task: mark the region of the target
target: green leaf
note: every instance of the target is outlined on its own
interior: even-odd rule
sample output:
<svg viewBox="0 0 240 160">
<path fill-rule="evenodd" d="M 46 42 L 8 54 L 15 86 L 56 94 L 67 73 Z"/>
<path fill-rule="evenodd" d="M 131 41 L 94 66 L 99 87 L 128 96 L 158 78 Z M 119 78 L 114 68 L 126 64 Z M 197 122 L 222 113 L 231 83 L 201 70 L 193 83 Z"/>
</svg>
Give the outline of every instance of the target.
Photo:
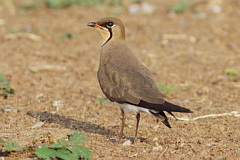
<svg viewBox="0 0 240 160">
<path fill-rule="evenodd" d="M 14 92 L 14 89 L 10 88 L 10 81 L 7 79 L 6 79 L 4 74 L 2 73 L 0 73 L 0 96 L 4 96 L 6 98 L 10 97 L 8 96 L 13 96 Z"/>
<path fill-rule="evenodd" d="M 5 142 L 1 136 L 0 139 L 0 146 L 4 145 Z"/>
<path fill-rule="evenodd" d="M 67 148 L 74 153 L 75 153 L 80 157 L 86 159 L 90 159 L 91 153 L 91 151 L 87 148 L 84 146 L 76 145 L 74 145 L 70 147 Z"/>
<path fill-rule="evenodd" d="M 8 88 L 7 91 L 7 96 L 13 96 L 15 92 L 16 91 L 12 88 Z"/>
<path fill-rule="evenodd" d="M 38 149 L 37 149 L 35 153 L 39 158 L 56 158 L 56 150 L 49 148 L 44 144 L 40 146 L 42 147 Z"/>
<path fill-rule="evenodd" d="M 0 81 L 3 81 L 5 79 L 5 75 L 2 73 L 0 73 Z"/>
<path fill-rule="evenodd" d="M 65 34 L 60 34 L 62 35 L 58 36 L 58 39 L 68 38 L 69 39 L 73 39 L 73 35 L 70 33 L 63 33 Z"/>
<path fill-rule="evenodd" d="M 10 86 L 10 81 L 6 79 L 4 74 L 0 73 L 0 88 L 9 88 Z"/>
<path fill-rule="evenodd" d="M 104 98 L 100 98 L 97 100 L 99 103 L 103 103 L 108 101 L 108 99 Z"/>
<path fill-rule="evenodd" d="M 239 72 L 233 69 L 225 69 L 225 73 L 227 74 L 234 75 L 238 75 L 239 73 Z"/>
<path fill-rule="evenodd" d="M 188 3 L 186 0 L 185 0 L 179 0 L 179 4 L 171 8 L 172 11 L 178 14 L 186 12 L 184 11 L 190 7 L 189 1 Z"/>
<path fill-rule="evenodd" d="M 157 84 L 157 88 L 161 90 L 167 90 L 167 87 L 163 84 Z"/>
<path fill-rule="evenodd" d="M 71 136 L 70 134 L 69 140 L 71 143 L 72 144 L 80 144 L 86 140 L 87 138 L 83 133 L 79 132 L 74 132 Z"/>
<path fill-rule="evenodd" d="M 3 152 L 8 151 L 12 151 L 21 150 L 22 149 L 18 144 L 18 143 L 10 141 L 8 141 L 4 143 L 3 146 L 2 152 L 3 150 Z"/>
<path fill-rule="evenodd" d="M 167 86 L 163 84 L 157 84 L 157 88 L 164 91 L 170 91 L 175 90 L 179 87 L 178 86 L 174 84 L 169 84 L 171 85 Z"/>
<path fill-rule="evenodd" d="M 171 84 L 168 86 L 169 91 L 170 90 L 175 90 L 179 87 L 177 85 Z"/>
<path fill-rule="evenodd" d="M 57 149 L 61 148 L 65 148 L 65 146 L 61 144 L 52 144 L 49 148 Z"/>
<path fill-rule="evenodd" d="M 79 158 L 80 157 L 76 154 L 72 154 L 69 150 L 65 149 L 59 149 L 58 151 L 57 149 L 56 157 L 66 160 L 78 160 Z"/>
<path fill-rule="evenodd" d="M 24 10 L 36 9 L 40 6 L 39 5 L 36 1 L 34 2 L 30 2 L 25 4 L 21 4 L 21 8 L 24 12 Z"/>
<path fill-rule="evenodd" d="M 59 139 L 61 140 L 58 140 L 58 144 L 59 143 L 64 146 L 66 146 L 70 143 L 69 142 L 63 139 Z"/>
<path fill-rule="evenodd" d="M 47 7 L 52 8 L 63 8 L 65 4 L 63 0 L 46 0 L 45 2 L 47 6 Z"/>
<path fill-rule="evenodd" d="M 58 140 L 58 143 L 60 144 L 53 144 L 49 147 L 48 147 L 44 144 L 34 153 L 40 158 L 59 158 L 65 160 L 78 160 L 79 158 L 90 159 L 91 153 L 89 149 L 83 146 L 79 146 L 78 144 L 79 144 L 86 140 L 86 136 L 83 133 L 79 132 L 74 132 L 73 134 L 69 135 L 69 141 L 63 140 L 65 139 Z"/>
</svg>

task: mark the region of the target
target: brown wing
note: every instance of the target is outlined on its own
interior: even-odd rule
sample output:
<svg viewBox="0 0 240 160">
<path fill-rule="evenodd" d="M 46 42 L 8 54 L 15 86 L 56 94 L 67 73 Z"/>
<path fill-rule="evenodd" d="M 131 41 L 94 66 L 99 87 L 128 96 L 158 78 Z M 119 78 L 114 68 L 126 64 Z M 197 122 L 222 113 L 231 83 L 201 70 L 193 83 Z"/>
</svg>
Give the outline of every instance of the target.
<svg viewBox="0 0 240 160">
<path fill-rule="evenodd" d="M 98 77 L 101 88 L 106 97 L 112 101 L 114 101 L 120 103 L 124 103 L 139 104 L 141 100 L 150 103 L 161 104 L 165 103 L 164 102 L 162 94 L 159 92 L 154 82 L 151 78 L 150 75 L 144 75 L 140 73 L 133 69 L 121 66 L 122 67 L 120 67 L 116 65 L 108 65 L 108 64 L 101 67 L 100 68 L 98 72 Z"/>
</svg>

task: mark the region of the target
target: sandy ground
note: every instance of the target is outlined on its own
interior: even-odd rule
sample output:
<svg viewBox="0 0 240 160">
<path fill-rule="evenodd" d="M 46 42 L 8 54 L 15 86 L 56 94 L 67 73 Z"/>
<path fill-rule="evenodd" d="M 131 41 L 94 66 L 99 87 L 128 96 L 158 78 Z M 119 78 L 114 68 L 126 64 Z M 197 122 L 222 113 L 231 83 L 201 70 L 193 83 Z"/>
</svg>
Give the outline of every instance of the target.
<svg viewBox="0 0 240 160">
<path fill-rule="evenodd" d="M 48 9 L 43 7 L 31 10 L 22 10 L 19 1 L 15 0 L 17 7 L 16 15 L 11 15 L 3 4 L 0 4 L 0 19 L 4 22 L 0 26 L 0 72 L 11 76 L 11 85 L 16 91 L 15 95 L 6 99 L 0 99 L 0 109 L 13 108 L 20 112 L 1 112 L 0 121 L 0 135 L 3 139 L 18 142 L 22 146 L 29 146 L 41 143 L 40 139 L 45 136 L 57 139 L 65 137 L 67 133 L 82 131 L 89 139 L 83 144 L 92 151 L 92 159 L 184 159 L 235 159 L 240 159 L 240 123 L 239 116 L 230 115 L 228 116 L 204 118 L 193 121 L 178 121 L 170 119 L 172 129 L 167 128 L 161 123 L 157 123 L 154 117 L 146 114 L 142 114 L 139 131 L 140 139 L 134 144 L 127 146 L 114 142 L 118 137 L 121 124 L 119 107 L 113 103 L 107 102 L 99 103 L 100 99 L 105 98 L 100 89 L 96 76 L 98 67 L 101 39 L 96 30 L 86 27 L 86 23 L 108 16 L 116 16 L 124 22 L 126 30 L 127 44 L 134 53 L 153 73 L 156 82 L 167 85 L 174 84 L 179 88 L 168 95 L 167 100 L 191 109 L 195 113 L 189 114 L 175 114 L 180 118 L 193 118 L 204 115 L 228 113 L 234 111 L 240 112 L 240 81 L 230 80 L 223 70 L 230 67 L 240 72 L 240 22 L 240 2 L 236 0 L 219 1 L 219 5 L 223 10 L 219 13 L 214 13 L 210 10 L 211 6 L 210 2 L 198 3 L 192 10 L 188 10 L 183 14 L 177 15 L 168 12 L 168 8 L 178 1 L 149 1 L 148 4 L 154 6 L 156 10 L 151 14 L 138 13 L 133 15 L 128 13 L 129 4 L 123 5 L 121 13 L 115 12 L 117 7 L 108 8 L 75 6 L 64 9 Z M 132 137 L 134 133 L 136 120 L 134 114 L 128 112 L 125 130 L 126 137 Z M 31 152 L 27 151 L 2 155 L 8 159 L 33 157 Z M 64 33 L 69 33 L 73 34 L 73 39 L 57 38 Z M 30 128 L 39 121 L 46 122 L 43 126 L 34 129 Z M 23 32 L 23 34 L 15 34 L 11 37 L 11 32 Z M 62 101 L 62 105 L 55 106 L 56 101 Z M 33 38 L 25 33 L 30 33 L 38 36 Z"/>
</svg>

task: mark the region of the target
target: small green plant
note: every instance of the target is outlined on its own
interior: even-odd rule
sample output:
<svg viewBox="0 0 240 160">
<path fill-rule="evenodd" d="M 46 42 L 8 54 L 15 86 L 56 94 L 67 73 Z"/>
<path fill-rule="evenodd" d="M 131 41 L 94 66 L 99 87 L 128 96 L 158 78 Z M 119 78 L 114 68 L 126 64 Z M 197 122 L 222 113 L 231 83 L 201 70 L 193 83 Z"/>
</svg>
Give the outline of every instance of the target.
<svg viewBox="0 0 240 160">
<path fill-rule="evenodd" d="M 240 80 L 240 72 L 236 71 L 236 70 L 228 68 L 229 69 L 225 69 L 225 73 L 228 74 L 230 79 L 234 81 L 236 81 Z"/>
<path fill-rule="evenodd" d="M 100 98 L 96 100 L 100 103 L 108 102 L 108 99 L 106 98 Z"/>
<path fill-rule="evenodd" d="M 69 0 L 45 0 L 45 5 L 50 8 L 64 8 L 69 6 L 74 2 L 72 2 Z"/>
<path fill-rule="evenodd" d="M 178 86 L 173 84 L 171 84 L 168 86 L 167 86 L 163 84 L 157 84 L 157 88 L 164 92 L 163 95 L 166 97 L 173 91 L 178 89 Z"/>
<path fill-rule="evenodd" d="M 225 73 L 231 75 L 238 75 L 239 73 L 239 72 L 233 69 L 225 69 Z"/>
<path fill-rule="evenodd" d="M 18 143 L 11 141 L 4 141 L 0 136 L 0 146 L 1 152 L 9 152 L 21 150 L 23 149 L 18 145 Z"/>
<path fill-rule="evenodd" d="M 170 8 L 170 10 L 177 14 L 181 14 L 185 12 L 186 10 L 187 9 L 191 7 L 190 3 L 186 0 L 179 0 L 179 4 Z"/>
<path fill-rule="evenodd" d="M 95 6 L 105 7 L 116 6 L 120 8 L 116 8 L 115 12 L 118 13 L 122 12 L 123 0 L 33 0 L 29 2 L 21 4 L 21 8 L 22 8 L 21 12 L 23 12 L 20 14 L 26 14 L 24 13 L 28 10 L 35 9 L 40 9 L 40 7 L 45 6 L 49 8 L 60 9 L 61 9 L 73 6 L 74 5 L 78 5 L 90 7 Z M 145 0 L 131 0 L 130 3 L 140 3 L 144 1 Z"/>
<path fill-rule="evenodd" d="M 101 6 L 99 5 L 111 6 L 115 6 L 120 5 L 122 4 L 122 0 L 45 0 L 45 5 L 50 8 L 59 8 L 57 9 L 69 7 L 73 5 L 77 5 L 92 6 L 96 5 Z"/>
<path fill-rule="evenodd" d="M 9 96 L 13 96 L 14 92 L 14 88 L 13 90 L 10 86 L 10 80 L 6 78 L 6 76 L 2 73 L 0 73 L 0 96 L 3 96 L 5 99 L 9 97 Z"/>
<path fill-rule="evenodd" d="M 68 136 L 68 140 L 61 139 L 55 144 L 50 145 L 52 146 L 46 146 L 45 144 L 41 145 L 39 149 L 37 149 L 35 153 L 38 158 L 59 158 L 65 160 L 78 160 L 79 158 L 86 159 L 90 159 L 91 153 L 89 149 L 84 146 L 80 145 L 81 144 L 86 140 L 86 136 L 83 134 L 79 132 L 74 132 L 74 133 Z"/>
<path fill-rule="evenodd" d="M 43 0 L 35 0 L 33 1 L 29 1 L 28 3 L 24 3 L 20 5 L 21 7 L 21 9 L 25 10 L 38 9 L 38 8 L 42 2 L 41 1 Z"/>
<path fill-rule="evenodd" d="M 73 39 L 73 35 L 70 33 L 63 33 L 65 34 L 60 34 L 62 35 L 58 36 L 58 39 L 65 39 L 63 38 Z"/>
</svg>

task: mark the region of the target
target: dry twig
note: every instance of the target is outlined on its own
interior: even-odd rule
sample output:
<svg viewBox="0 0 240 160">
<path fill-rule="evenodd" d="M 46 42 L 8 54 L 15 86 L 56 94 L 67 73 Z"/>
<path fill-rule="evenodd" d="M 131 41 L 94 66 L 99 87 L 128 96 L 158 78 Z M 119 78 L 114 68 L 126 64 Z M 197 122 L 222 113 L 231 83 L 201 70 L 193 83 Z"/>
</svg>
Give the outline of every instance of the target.
<svg viewBox="0 0 240 160">
<path fill-rule="evenodd" d="M 200 116 L 193 118 L 176 118 L 176 120 L 187 121 L 194 121 L 199 119 L 210 118 L 214 118 L 226 116 L 231 116 L 240 117 L 240 115 L 239 111 L 232 111 L 228 113 L 216 114 L 211 114 Z"/>
</svg>

